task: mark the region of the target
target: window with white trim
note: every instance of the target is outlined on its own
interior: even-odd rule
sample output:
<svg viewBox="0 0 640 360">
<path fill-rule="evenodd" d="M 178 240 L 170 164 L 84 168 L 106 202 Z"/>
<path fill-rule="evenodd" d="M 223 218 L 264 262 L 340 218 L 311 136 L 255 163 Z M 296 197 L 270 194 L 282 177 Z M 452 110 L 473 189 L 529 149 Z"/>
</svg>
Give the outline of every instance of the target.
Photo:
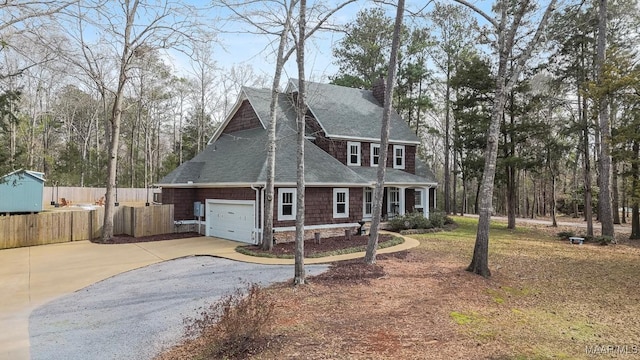
<svg viewBox="0 0 640 360">
<path fill-rule="evenodd" d="M 347 218 L 349 215 L 349 188 L 333 188 L 333 218 Z"/>
<path fill-rule="evenodd" d="M 405 169 L 405 146 L 403 145 L 393 145 L 393 168 L 398 169 Z"/>
<path fill-rule="evenodd" d="M 359 142 L 353 142 L 349 141 L 348 143 L 347 141 L 347 165 L 360 166 L 361 164 L 361 143 Z"/>
<path fill-rule="evenodd" d="M 296 195 L 297 189 L 293 188 L 278 188 L 278 221 L 295 220 L 296 214 Z"/>
<path fill-rule="evenodd" d="M 370 148 L 370 166 L 373 167 L 377 167 L 379 163 L 380 157 L 380 144 L 377 144 L 371 143 Z"/>
<path fill-rule="evenodd" d="M 423 190 L 419 189 L 415 189 L 414 191 L 415 195 L 415 203 L 414 207 L 417 209 L 422 209 L 423 207 Z"/>
<path fill-rule="evenodd" d="M 363 191 L 363 217 L 366 218 L 370 218 L 372 217 L 373 197 L 373 189 L 369 188 L 364 188 Z"/>
</svg>

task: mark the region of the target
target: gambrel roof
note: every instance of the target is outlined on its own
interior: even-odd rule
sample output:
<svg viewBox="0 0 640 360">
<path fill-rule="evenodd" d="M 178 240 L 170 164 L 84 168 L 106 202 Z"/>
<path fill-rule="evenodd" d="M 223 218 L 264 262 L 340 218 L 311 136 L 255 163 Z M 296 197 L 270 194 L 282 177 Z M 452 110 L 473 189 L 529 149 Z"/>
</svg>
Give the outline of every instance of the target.
<svg viewBox="0 0 640 360">
<path fill-rule="evenodd" d="M 180 166 L 158 182 L 157 186 L 176 187 L 228 187 L 258 185 L 266 183 L 268 130 L 270 119 L 271 90 L 244 87 L 235 106 L 225 121 L 216 132 L 205 150 Z M 308 82 L 309 90 L 308 107 L 329 138 L 359 141 L 376 141 L 379 137 L 382 108 L 368 91 L 331 85 Z M 305 181 L 308 186 L 370 186 L 375 182 L 377 168 L 355 167 L 347 166 L 307 139 L 305 143 Z M 293 92 L 279 93 L 277 105 L 276 158 L 276 186 L 287 186 L 296 184 L 296 113 Z M 409 184 L 417 186 L 432 186 L 436 184 L 434 175 L 420 176 L 393 169 L 387 169 L 387 184 Z M 418 144 L 419 140 L 396 113 L 392 112 L 391 142 L 405 144 Z M 224 130 L 240 109 L 248 104 L 259 121 L 254 121 L 257 127 L 228 133 Z"/>
</svg>

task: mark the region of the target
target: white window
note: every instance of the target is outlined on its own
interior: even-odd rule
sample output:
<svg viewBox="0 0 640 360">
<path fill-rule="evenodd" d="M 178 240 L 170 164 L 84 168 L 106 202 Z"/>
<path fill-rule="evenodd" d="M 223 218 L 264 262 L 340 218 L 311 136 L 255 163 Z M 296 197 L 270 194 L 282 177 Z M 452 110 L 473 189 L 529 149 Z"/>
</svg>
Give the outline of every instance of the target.
<svg viewBox="0 0 640 360">
<path fill-rule="evenodd" d="M 393 148 L 394 160 L 393 164 L 393 168 L 398 169 L 405 169 L 405 149 L 404 145 L 394 145 Z"/>
<path fill-rule="evenodd" d="M 417 209 L 422 209 L 423 207 L 423 200 L 422 202 L 423 191 L 420 189 L 416 189 L 415 191 L 414 189 L 415 195 L 415 206 L 413 206 Z"/>
<path fill-rule="evenodd" d="M 360 166 L 361 164 L 361 143 L 359 142 L 347 142 L 347 164 L 349 165 Z"/>
<path fill-rule="evenodd" d="M 370 146 L 370 166 L 373 167 L 377 167 L 379 163 L 380 157 L 380 144 L 376 144 L 372 143 Z"/>
<path fill-rule="evenodd" d="M 364 188 L 363 199 L 363 217 L 366 218 L 371 218 L 372 216 L 373 194 L 373 189 L 369 188 Z"/>
<path fill-rule="evenodd" d="M 295 220 L 296 214 L 296 188 L 279 188 L 278 191 L 278 221 L 291 220 Z"/>
<path fill-rule="evenodd" d="M 399 188 L 394 187 L 390 187 L 389 189 L 388 187 L 388 209 L 389 217 L 392 218 L 399 214 L 400 208 L 400 195 Z"/>
<path fill-rule="evenodd" d="M 333 218 L 347 218 L 349 215 L 349 189 L 345 188 L 334 188 L 333 191 Z"/>
</svg>

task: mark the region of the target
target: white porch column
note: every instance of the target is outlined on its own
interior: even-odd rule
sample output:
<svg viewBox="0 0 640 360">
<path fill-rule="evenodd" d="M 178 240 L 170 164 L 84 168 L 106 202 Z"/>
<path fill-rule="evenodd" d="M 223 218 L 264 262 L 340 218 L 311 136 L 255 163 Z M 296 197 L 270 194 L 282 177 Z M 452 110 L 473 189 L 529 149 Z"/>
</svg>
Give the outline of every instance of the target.
<svg viewBox="0 0 640 360">
<path fill-rule="evenodd" d="M 422 195 L 423 207 L 423 211 L 425 218 L 429 219 L 429 202 L 430 194 L 429 196 L 430 189 L 429 187 L 425 187 L 422 191 L 424 194 Z"/>
<path fill-rule="evenodd" d="M 406 188 L 404 187 L 398 187 L 399 191 L 399 215 L 405 215 L 406 211 L 405 209 L 406 207 L 406 198 L 405 200 L 406 194 L 405 195 Z"/>
</svg>

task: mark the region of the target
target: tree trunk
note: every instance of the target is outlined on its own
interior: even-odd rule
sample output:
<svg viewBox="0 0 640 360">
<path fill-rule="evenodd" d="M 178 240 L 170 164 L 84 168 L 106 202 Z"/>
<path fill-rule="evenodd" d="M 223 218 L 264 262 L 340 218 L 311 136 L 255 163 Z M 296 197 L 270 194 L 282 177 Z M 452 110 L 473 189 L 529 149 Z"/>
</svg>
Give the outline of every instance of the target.
<svg viewBox="0 0 640 360">
<path fill-rule="evenodd" d="M 507 178 L 506 188 L 507 192 L 506 201 L 507 199 L 507 216 L 508 220 L 507 229 L 516 229 L 515 210 L 515 203 L 516 197 L 515 193 L 517 189 L 515 186 L 515 168 L 512 164 L 508 164 L 505 169 Z M 512 134 L 505 130 L 505 144 L 504 142 L 505 152 L 508 157 L 515 157 L 515 143 Z M 511 131 L 514 131 L 515 117 L 515 92 L 510 90 L 510 97 L 509 101 L 510 111 L 509 118 Z"/>
<path fill-rule="evenodd" d="M 460 216 L 464 216 L 465 213 L 468 212 L 467 191 L 468 185 L 467 187 L 467 182 L 463 176 L 462 180 L 462 194 L 460 210 Z"/>
<path fill-rule="evenodd" d="M 476 179 L 476 189 L 474 203 L 474 214 L 479 214 L 479 204 L 481 187 L 482 183 L 482 179 Z"/>
<path fill-rule="evenodd" d="M 631 163 L 632 188 L 634 191 L 632 198 L 631 231 L 630 239 L 640 239 L 640 200 L 637 193 L 637 189 L 639 189 L 640 185 L 640 140 L 634 140 L 632 147 L 635 158 Z"/>
<path fill-rule="evenodd" d="M 391 102 L 395 83 L 397 67 L 398 53 L 400 45 L 400 34 L 402 27 L 404 8 L 404 0 L 399 0 L 398 2 L 393 35 L 385 92 L 383 116 L 381 126 L 381 134 L 380 157 L 377 173 L 377 181 L 374 193 L 371 229 L 364 260 L 366 264 L 371 264 L 375 263 L 378 244 L 378 230 L 381 218 L 384 189 L 384 183 L 388 153 L 390 122 L 392 106 Z"/>
<path fill-rule="evenodd" d="M 627 209 L 628 205 L 627 198 L 627 180 L 626 176 L 623 176 L 622 179 L 622 212 L 621 223 L 626 225 L 627 221 Z M 624 173 L 625 169 L 624 164 L 622 166 L 622 172 Z"/>
<path fill-rule="evenodd" d="M 138 2 L 134 0 L 134 3 L 130 9 L 127 2 L 126 15 L 126 22 L 123 37 L 123 46 L 120 64 L 118 83 L 111 114 L 111 119 L 108 123 L 110 130 L 107 134 L 108 146 L 107 177 L 103 230 L 101 239 L 104 243 L 113 237 L 114 224 L 113 220 L 115 212 L 115 197 L 114 191 L 117 185 L 117 176 L 118 154 L 120 131 L 120 127 L 125 86 L 128 80 L 128 61 L 130 60 L 132 52 L 130 40 L 137 8 Z"/>
<path fill-rule="evenodd" d="M 451 207 L 452 213 L 456 214 L 457 210 L 457 178 L 458 180 L 457 171 L 457 153 L 454 149 L 453 153 L 452 166 L 452 186 Z M 464 205 L 461 205 L 460 213 L 464 214 Z M 464 204 L 464 200 L 462 200 L 462 204 Z"/>
<path fill-rule="evenodd" d="M 551 0 L 540 21 L 533 37 L 519 56 L 517 65 L 509 74 L 507 65 L 514 45 L 517 31 L 529 7 L 529 2 L 521 2 L 513 9 L 504 1 L 499 2 L 500 21 L 498 22 L 465 0 L 456 0 L 484 16 L 494 27 L 497 34 L 497 41 L 496 46 L 498 57 L 495 98 L 492 110 L 491 121 L 487 138 L 487 146 L 485 150 L 485 160 L 480 197 L 480 215 L 473 257 L 467 270 L 485 277 L 490 276 L 488 261 L 489 226 L 492 209 L 492 205 L 500 122 L 502 118 L 506 101 L 506 96 L 513 88 L 521 73 L 526 62 L 530 58 L 534 48 L 538 43 L 551 14 L 555 9 L 556 0 Z M 507 29 L 508 12 L 513 15 L 509 22 L 512 26 Z"/>
<path fill-rule="evenodd" d="M 492 211 L 492 205 L 498 146 L 498 139 L 502 117 L 506 100 L 505 82 L 507 75 L 507 67 L 508 55 L 510 51 L 505 44 L 505 39 L 506 35 L 503 29 L 499 33 L 499 59 L 495 98 L 487 140 L 487 145 L 484 154 L 485 160 L 483 174 L 480 186 L 479 199 L 479 220 L 475 245 L 472 260 L 466 270 L 485 277 L 489 277 L 491 273 L 489 269 L 488 262 L 489 228 Z M 504 24 L 506 19 L 506 8 L 502 12 L 503 19 L 502 24 Z"/>
<path fill-rule="evenodd" d="M 290 20 L 292 17 L 293 5 L 288 10 L 287 19 L 284 23 L 284 27 L 280 35 L 280 41 L 277 54 L 276 67 L 272 87 L 272 96 L 270 104 L 270 119 L 268 131 L 267 166 L 267 177 L 265 189 L 264 214 L 264 226 L 262 240 L 262 249 L 271 251 L 273 247 L 273 223 L 275 188 L 275 167 L 276 145 L 277 115 L 276 108 L 279 95 L 278 90 L 284 64 L 284 55 L 290 24 Z"/>
<path fill-rule="evenodd" d="M 122 105 L 124 93 L 124 85 L 127 79 L 126 72 L 126 67 L 123 62 L 120 71 L 118 91 L 114 100 L 112 115 L 111 130 L 109 148 L 109 158 L 107 164 L 107 179 L 105 199 L 103 231 L 101 241 L 106 242 L 113 238 L 115 206 L 115 190 L 117 179 L 118 146 L 120 133 L 120 126 L 122 111 Z"/>
<path fill-rule="evenodd" d="M 620 204 L 618 184 L 618 164 L 616 159 L 612 156 L 612 181 L 611 185 L 612 191 L 612 204 L 613 224 L 621 224 L 620 214 L 619 207 L 620 209 Z"/>
<path fill-rule="evenodd" d="M 515 178 L 515 168 L 512 166 L 507 166 L 507 201 L 508 229 L 516 229 L 516 196 L 517 188 Z"/>
<path fill-rule="evenodd" d="M 580 147 L 578 147 L 577 152 L 575 165 L 573 168 L 572 179 L 573 177 L 573 188 L 577 190 L 578 188 L 578 178 L 577 173 L 580 154 Z M 577 199 L 572 196 L 573 210 L 573 218 L 577 218 L 579 217 L 578 212 L 579 212 Z"/>
<path fill-rule="evenodd" d="M 599 127 L 601 136 L 600 147 L 599 176 L 600 182 L 599 203 L 599 215 L 601 223 L 602 235 L 613 238 L 615 243 L 611 196 L 611 131 L 609 115 L 609 102 L 606 94 L 603 94 L 599 100 Z M 598 85 L 602 86 L 604 69 L 603 69 L 606 58 L 607 3 L 607 0 L 599 0 L 599 21 L 597 45 L 598 71 Z"/>
<path fill-rule="evenodd" d="M 522 203 L 524 211 L 522 212 L 521 212 L 524 218 L 528 218 L 529 205 L 528 184 L 527 180 L 526 179 L 526 171 L 524 171 L 522 177 L 524 179 L 523 190 L 523 196 Z"/>
<path fill-rule="evenodd" d="M 446 79 L 445 104 L 445 127 L 444 148 L 445 152 L 444 167 L 444 209 L 446 214 L 451 214 L 451 204 L 450 181 L 450 130 L 450 102 L 451 84 L 450 86 L 451 78 L 450 61 L 449 58 L 447 62 Z"/>
<path fill-rule="evenodd" d="M 556 176 L 552 172 L 551 176 L 552 186 L 551 207 L 552 227 L 556 227 L 558 226 L 556 216 Z"/>
<path fill-rule="evenodd" d="M 587 225 L 587 236 L 593 237 L 593 225 L 592 202 L 591 177 L 589 144 L 589 127 L 586 109 L 587 111 L 586 99 L 582 97 L 582 109 L 581 114 L 583 122 L 583 152 L 584 174 L 584 214 Z"/>
<path fill-rule="evenodd" d="M 305 51 L 306 5 L 306 0 L 300 0 L 299 34 L 297 48 L 298 86 L 297 113 L 297 198 L 296 224 L 294 280 L 293 281 L 295 285 L 305 284 L 304 251 L 304 244 L 305 204 L 304 151 L 305 133 L 306 101 L 305 102 L 306 93 L 304 65 L 305 57 Z"/>
</svg>

